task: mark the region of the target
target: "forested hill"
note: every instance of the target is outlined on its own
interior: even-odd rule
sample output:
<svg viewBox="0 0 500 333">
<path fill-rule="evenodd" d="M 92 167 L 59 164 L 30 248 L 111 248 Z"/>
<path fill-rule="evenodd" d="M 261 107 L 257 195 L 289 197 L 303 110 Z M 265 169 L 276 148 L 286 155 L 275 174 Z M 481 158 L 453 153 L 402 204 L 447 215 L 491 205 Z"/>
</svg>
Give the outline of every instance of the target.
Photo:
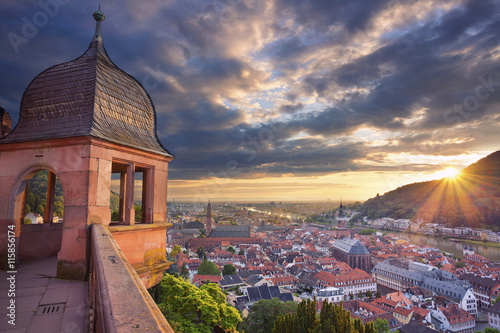
<svg viewBox="0 0 500 333">
<path fill-rule="evenodd" d="M 25 213 L 27 214 L 31 212 L 43 215 L 44 210 L 46 206 L 46 202 L 48 177 L 48 170 L 43 170 L 36 174 L 28 183 L 27 187 Z M 62 187 L 58 179 L 56 177 L 54 212 L 56 216 L 63 217 L 64 209 L 64 195 Z M 112 211 L 118 210 L 119 200 L 119 195 L 112 191 L 110 192 L 110 207 Z"/>
<path fill-rule="evenodd" d="M 439 180 L 417 183 L 406 185 L 384 194 L 370 199 L 363 203 L 359 209 L 363 216 L 373 219 L 384 217 L 399 218 L 408 218 L 414 220 L 421 218 L 428 223 L 438 223 L 450 226 L 470 226 L 478 228 L 482 227 L 498 231 L 500 230 L 500 151 L 497 151 L 462 170 L 459 176 L 451 179 L 445 178 Z"/>
</svg>

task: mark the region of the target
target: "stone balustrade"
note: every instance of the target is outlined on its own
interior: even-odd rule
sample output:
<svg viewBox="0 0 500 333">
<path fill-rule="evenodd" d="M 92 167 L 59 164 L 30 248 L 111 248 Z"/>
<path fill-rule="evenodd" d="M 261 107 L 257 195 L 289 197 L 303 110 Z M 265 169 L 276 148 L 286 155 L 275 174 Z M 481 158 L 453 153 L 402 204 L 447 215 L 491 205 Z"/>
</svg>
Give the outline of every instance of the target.
<svg viewBox="0 0 500 333">
<path fill-rule="evenodd" d="M 149 294 L 143 283 L 115 240 L 108 228 L 100 224 L 94 224 L 91 228 L 89 291 L 89 310 L 90 318 L 89 322 L 90 332 L 174 332 Z"/>
</svg>

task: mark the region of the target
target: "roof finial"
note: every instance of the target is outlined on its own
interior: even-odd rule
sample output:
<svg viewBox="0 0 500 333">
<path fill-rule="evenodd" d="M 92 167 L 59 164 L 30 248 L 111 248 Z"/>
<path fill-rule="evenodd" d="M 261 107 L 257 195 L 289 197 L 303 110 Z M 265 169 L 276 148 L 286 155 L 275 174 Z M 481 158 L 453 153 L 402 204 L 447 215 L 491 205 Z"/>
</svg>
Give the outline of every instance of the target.
<svg viewBox="0 0 500 333">
<path fill-rule="evenodd" d="M 101 35 L 101 23 L 105 18 L 104 14 L 100 11 L 100 3 L 99 5 L 99 9 L 93 13 L 93 16 L 96 21 L 96 24 L 95 37 L 100 38 L 98 39 L 102 38 Z"/>
</svg>

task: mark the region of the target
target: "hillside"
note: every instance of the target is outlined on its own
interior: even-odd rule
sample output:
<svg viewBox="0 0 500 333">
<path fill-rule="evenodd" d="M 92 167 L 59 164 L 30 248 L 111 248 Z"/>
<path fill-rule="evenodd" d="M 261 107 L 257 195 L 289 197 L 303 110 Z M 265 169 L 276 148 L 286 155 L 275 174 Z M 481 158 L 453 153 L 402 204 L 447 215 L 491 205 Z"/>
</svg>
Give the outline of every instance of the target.
<svg viewBox="0 0 500 333">
<path fill-rule="evenodd" d="M 470 226 L 478 228 L 482 227 L 494 230 L 500 230 L 500 151 L 497 151 L 463 169 L 459 177 L 452 179 L 444 178 L 440 180 L 416 183 L 403 186 L 379 196 L 367 200 L 360 208 L 362 215 L 372 219 L 384 217 L 417 219 L 422 218 L 425 222 L 444 224 L 448 226 Z"/>
</svg>

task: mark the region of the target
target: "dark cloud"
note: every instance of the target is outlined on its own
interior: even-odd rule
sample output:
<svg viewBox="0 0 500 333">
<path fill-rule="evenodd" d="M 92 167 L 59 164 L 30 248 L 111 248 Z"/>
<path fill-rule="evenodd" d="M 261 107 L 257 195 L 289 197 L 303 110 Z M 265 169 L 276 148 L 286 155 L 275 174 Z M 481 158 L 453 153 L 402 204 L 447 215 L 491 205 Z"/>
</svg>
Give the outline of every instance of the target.
<svg viewBox="0 0 500 333">
<path fill-rule="evenodd" d="M 395 165 L 390 156 L 401 154 L 436 156 L 450 156 L 490 150 L 499 139 L 500 69 L 500 22 L 498 1 L 256 1 L 175 1 L 167 4 L 159 0 L 146 3 L 128 0 L 107 2 L 102 8 L 106 16 L 103 26 L 104 43 L 111 58 L 118 66 L 134 76 L 146 87 L 156 106 L 159 136 L 164 144 L 177 158 L 171 164 L 170 175 L 171 179 L 199 179 L 214 176 L 240 178 L 289 175 L 320 175 L 348 171 L 432 170 L 436 166 L 418 162 Z M 47 67 L 76 58 L 84 52 L 93 35 L 94 22 L 90 15 L 98 4 L 70 2 L 59 7 L 26 43 L 13 46 L 8 36 L 11 32 L 23 37 L 23 26 L 44 10 L 37 0 L 3 1 L 0 7 L 0 69 L 0 104 L 10 112 L 16 123 L 22 94 L 32 79 Z M 374 133 L 362 138 L 355 132 L 367 127 Z"/>
</svg>

